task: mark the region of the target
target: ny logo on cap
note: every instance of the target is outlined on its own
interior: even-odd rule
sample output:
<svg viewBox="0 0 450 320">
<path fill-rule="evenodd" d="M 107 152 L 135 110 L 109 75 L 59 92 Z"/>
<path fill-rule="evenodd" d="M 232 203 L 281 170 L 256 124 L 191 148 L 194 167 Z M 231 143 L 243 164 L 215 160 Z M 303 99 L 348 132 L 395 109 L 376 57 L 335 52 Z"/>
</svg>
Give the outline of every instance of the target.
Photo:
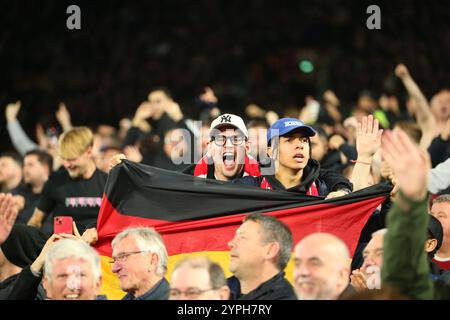
<svg viewBox="0 0 450 320">
<path fill-rule="evenodd" d="M 225 123 L 231 123 L 231 116 L 229 115 L 223 115 L 221 118 L 221 123 L 227 122 Z"/>
</svg>

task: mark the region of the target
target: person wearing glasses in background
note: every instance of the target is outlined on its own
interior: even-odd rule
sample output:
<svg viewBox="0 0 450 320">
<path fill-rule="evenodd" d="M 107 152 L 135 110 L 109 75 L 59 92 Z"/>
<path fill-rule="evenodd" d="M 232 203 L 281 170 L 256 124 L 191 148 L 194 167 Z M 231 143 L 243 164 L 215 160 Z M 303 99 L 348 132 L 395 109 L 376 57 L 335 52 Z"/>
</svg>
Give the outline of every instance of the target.
<svg viewBox="0 0 450 320">
<path fill-rule="evenodd" d="M 168 253 L 160 235 L 153 228 L 141 227 L 139 228 L 129 228 L 116 235 L 112 242 L 112 272 L 117 274 L 120 284 L 121 289 L 127 293 L 122 300 L 166 300 L 169 296 L 169 283 L 164 277 L 167 271 Z"/>
<path fill-rule="evenodd" d="M 230 296 L 230 290 L 227 285 L 223 269 L 217 263 L 213 262 L 205 256 L 193 257 L 187 257 L 178 262 L 174 268 L 171 276 L 170 291 L 170 300 L 228 300 Z"/>
</svg>

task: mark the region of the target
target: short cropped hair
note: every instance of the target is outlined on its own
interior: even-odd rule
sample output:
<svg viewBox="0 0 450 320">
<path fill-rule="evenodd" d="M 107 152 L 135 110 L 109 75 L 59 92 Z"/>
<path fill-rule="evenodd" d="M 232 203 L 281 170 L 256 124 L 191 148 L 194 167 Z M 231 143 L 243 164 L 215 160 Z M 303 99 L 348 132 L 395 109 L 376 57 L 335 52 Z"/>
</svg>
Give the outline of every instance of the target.
<svg viewBox="0 0 450 320">
<path fill-rule="evenodd" d="M 18 153 L 14 152 L 4 152 L 0 154 L 0 158 L 7 157 L 7 158 L 11 158 L 17 165 L 21 167 L 23 163 L 23 159 L 22 158 Z"/>
<path fill-rule="evenodd" d="M 87 127 L 75 127 L 70 130 L 62 134 L 61 135 L 58 140 L 58 145 L 57 147 L 58 153 L 62 158 L 69 159 L 73 159 L 78 157 L 88 150 L 93 144 L 94 137 L 92 131 Z"/>
<path fill-rule="evenodd" d="M 443 203 L 450 202 L 450 194 L 444 194 L 442 195 L 441 195 L 434 199 L 432 203 L 434 204 L 437 203 Z"/>
<path fill-rule="evenodd" d="M 276 262 L 276 266 L 280 271 L 285 269 L 289 261 L 292 252 L 293 240 L 292 233 L 288 226 L 284 223 L 278 219 L 272 216 L 260 214 L 250 214 L 244 218 L 243 222 L 252 221 L 257 223 L 261 226 L 262 230 L 262 237 L 265 244 L 272 242 L 278 242 L 280 247 L 280 251 L 277 257 Z"/>
<path fill-rule="evenodd" d="M 395 127 L 397 127 L 403 130 L 408 136 L 410 138 L 417 144 L 421 144 L 420 143 L 422 136 L 422 131 L 417 123 L 409 121 L 399 121 L 395 123 Z"/>
<path fill-rule="evenodd" d="M 97 252 L 93 248 L 83 241 L 70 239 L 62 239 L 53 245 L 49 250 L 47 255 L 45 259 L 44 268 L 44 274 L 48 281 L 52 281 L 53 269 L 53 265 L 56 260 L 60 260 L 68 258 L 82 259 L 90 263 L 94 277 L 94 281 L 100 280 L 101 276 L 101 271 L 100 258 Z"/>
<path fill-rule="evenodd" d="M 40 163 L 43 165 L 47 166 L 49 170 L 49 172 L 51 172 L 53 168 L 53 157 L 47 152 L 43 150 L 37 149 L 26 152 L 24 158 L 28 156 L 35 155 Z"/>
<path fill-rule="evenodd" d="M 145 251 L 149 251 L 153 252 L 157 254 L 159 258 L 159 262 L 155 273 L 159 276 L 164 276 L 167 271 L 168 259 L 168 255 L 167 250 L 161 237 L 153 228 L 145 227 L 138 227 L 136 228 L 129 228 L 116 235 L 112 242 L 112 247 L 114 247 L 118 242 L 127 237 L 132 236 L 136 241 L 140 250 Z"/>
<path fill-rule="evenodd" d="M 204 269 L 208 271 L 211 287 L 214 289 L 219 289 L 227 285 L 225 275 L 223 270 L 219 264 L 210 260 L 207 256 L 194 256 L 192 257 L 187 257 L 179 261 L 174 267 L 173 272 L 180 268 L 184 267 L 188 267 L 194 269 Z"/>
</svg>

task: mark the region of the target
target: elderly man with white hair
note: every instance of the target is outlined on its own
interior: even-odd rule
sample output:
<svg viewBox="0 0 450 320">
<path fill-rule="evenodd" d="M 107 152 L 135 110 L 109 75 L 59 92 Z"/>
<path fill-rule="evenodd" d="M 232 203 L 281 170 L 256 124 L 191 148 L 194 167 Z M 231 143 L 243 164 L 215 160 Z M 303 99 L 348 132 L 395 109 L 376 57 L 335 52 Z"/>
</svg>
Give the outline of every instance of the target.
<svg viewBox="0 0 450 320">
<path fill-rule="evenodd" d="M 168 253 L 160 235 L 154 229 L 145 227 L 139 228 L 130 228 L 123 231 L 117 235 L 112 242 L 112 271 L 117 274 L 120 284 L 121 289 L 128 293 L 122 300 L 166 300 L 169 296 L 169 283 L 164 277 L 167 271 Z"/>
<path fill-rule="evenodd" d="M 82 241 L 70 239 L 61 239 L 52 245 L 45 258 L 43 281 L 43 285 L 48 298 L 54 300 L 95 300 L 100 291 L 102 278 L 101 273 L 100 258 L 96 251 L 86 243 Z"/>
</svg>

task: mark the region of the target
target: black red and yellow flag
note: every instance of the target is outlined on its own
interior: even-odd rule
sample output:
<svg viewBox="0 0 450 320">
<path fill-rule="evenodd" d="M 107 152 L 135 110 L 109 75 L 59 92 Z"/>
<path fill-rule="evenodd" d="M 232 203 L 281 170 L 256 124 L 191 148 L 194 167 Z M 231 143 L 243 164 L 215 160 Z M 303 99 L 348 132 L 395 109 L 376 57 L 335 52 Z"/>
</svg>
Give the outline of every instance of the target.
<svg viewBox="0 0 450 320">
<path fill-rule="evenodd" d="M 285 222 L 292 230 L 295 243 L 308 234 L 315 232 L 328 232 L 340 237 L 348 246 L 353 255 L 362 229 L 374 209 L 383 202 L 390 190 L 387 186 L 378 185 L 348 195 L 344 197 L 327 200 L 321 198 L 280 191 L 267 190 L 254 187 L 200 178 L 131 162 L 125 161 L 110 172 L 106 185 L 97 225 L 99 240 L 96 245 L 97 250 L 103 257 L 103 292 L 110 299 L 120 298 L 124 293 L 119 290 L 118 282 L 106 261 L 111 255 L 111 241 L 117 233 L 131 226 L 153 226 L 162 236 L 170 256 L 168 276 L 176 260 L 187 254 L 204 253 L 222 265 L 228 274 L 228 241 L 232 239 L 243 218 L 248 214 L 257 212 L 275 216 Z M 292 263 L 286 270 L 289 280 L 291 275 Z"/>
</svg>

